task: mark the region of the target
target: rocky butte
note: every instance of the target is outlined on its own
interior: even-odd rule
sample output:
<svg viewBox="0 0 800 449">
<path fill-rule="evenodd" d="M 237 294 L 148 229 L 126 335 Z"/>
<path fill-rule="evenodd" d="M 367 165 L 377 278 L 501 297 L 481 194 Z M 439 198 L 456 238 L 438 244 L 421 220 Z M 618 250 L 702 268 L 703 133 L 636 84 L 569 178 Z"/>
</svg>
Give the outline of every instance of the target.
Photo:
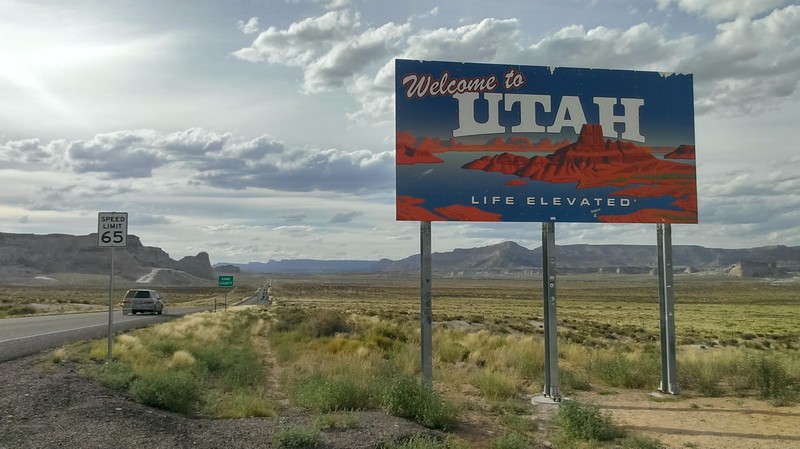
<svg viewBox="0 0 800 449">
<path fill-rule="evenodd" d="M 0 279 L 23 278 L 61 273 L 109 274 L 111 249 L 97 247 L 97 233 L 81 236 L 54 234 L 43 235 L 0 233 Z M 159 269 L 173 270 L 186 273 L 196 280 L 212 280 L 215 275 L 210 263 L 209 255 L 203 251 L 194 256 L 188 256 L 176 261 L 160 248 L 143 245 L 138 236 L 128 234 L 127 247 L 115 249 L 115 275 L 134 281 Z"/>
</svg>

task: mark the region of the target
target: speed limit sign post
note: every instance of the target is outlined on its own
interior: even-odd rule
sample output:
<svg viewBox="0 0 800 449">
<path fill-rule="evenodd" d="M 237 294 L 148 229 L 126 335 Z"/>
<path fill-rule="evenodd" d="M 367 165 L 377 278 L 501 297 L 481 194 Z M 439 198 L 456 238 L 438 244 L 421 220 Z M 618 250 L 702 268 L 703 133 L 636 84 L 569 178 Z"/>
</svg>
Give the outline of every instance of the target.
<svg viewBox="0 0 800 449">
<path fill-rule="evenodd" d="M 98 247 L 111 247 L 111 258 L 109 296 L 108 323 L 108 337 L 107 362 L 111 362 L 112 356 L 113 324 L 113 301 L 114 279 L 114 247 L 127 247 L 128 217 L 128 212 L 100 212 L 98 215 Z"/>
</svg>

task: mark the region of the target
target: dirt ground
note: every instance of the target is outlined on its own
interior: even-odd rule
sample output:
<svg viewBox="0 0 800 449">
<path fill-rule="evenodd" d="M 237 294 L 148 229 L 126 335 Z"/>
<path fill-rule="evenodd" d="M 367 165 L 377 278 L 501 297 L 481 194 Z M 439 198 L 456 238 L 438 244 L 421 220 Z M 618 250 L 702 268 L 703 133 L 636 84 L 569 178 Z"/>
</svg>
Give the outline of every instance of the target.
<svg viewBox="0 0 800 449">
<path fill-rule="evenodd" d="M 638 391 L 626 391 L 612 394 L 583 393 L 576 399 L 597 404 L 611 415 L 616 423 L 625 429 L 637 434 L 657 438 L 666 448 L 731 449 L 800 449 L 800 405 L 776 407 L 763 400 L 728 397 L 719 398 L 672 396 L 656 398 L 649 393 Z"/>
</svg>

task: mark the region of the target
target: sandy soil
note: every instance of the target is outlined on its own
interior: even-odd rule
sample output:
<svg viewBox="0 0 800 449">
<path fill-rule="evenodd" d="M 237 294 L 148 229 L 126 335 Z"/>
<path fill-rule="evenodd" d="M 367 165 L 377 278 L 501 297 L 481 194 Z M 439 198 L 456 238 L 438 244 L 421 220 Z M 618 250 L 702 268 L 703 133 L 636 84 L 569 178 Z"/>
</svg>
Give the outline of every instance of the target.
<svg viewBox="0 0 800 449">
<path fill-rule="evenodd" d="M 734 449 L 785 449 L 800 448 L 800 406 L 776 407 L 765 401 L 755 399 L 670 396 L 659 399 L 646 392 L 636 391 L 607 395 L 589 393 L 581 394 L 578 400 L 595 403 L 611 414 L 615 422 L 624 428 L 638 434 L 656 438 L 668 448 Z"/>
</svg>

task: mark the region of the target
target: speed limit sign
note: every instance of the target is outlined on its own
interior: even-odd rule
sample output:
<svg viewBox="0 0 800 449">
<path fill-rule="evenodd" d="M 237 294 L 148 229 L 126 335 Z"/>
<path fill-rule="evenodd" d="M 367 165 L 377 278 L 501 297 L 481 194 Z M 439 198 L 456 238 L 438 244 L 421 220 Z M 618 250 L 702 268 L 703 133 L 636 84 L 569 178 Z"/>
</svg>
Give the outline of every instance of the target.
<svg viewBox="0 0 800 449">
<path fill-rule="evenodd" d="M 98 215 L 98 247 L 127 247 L 128 212 L 100 212 Z"/>
</svg>

